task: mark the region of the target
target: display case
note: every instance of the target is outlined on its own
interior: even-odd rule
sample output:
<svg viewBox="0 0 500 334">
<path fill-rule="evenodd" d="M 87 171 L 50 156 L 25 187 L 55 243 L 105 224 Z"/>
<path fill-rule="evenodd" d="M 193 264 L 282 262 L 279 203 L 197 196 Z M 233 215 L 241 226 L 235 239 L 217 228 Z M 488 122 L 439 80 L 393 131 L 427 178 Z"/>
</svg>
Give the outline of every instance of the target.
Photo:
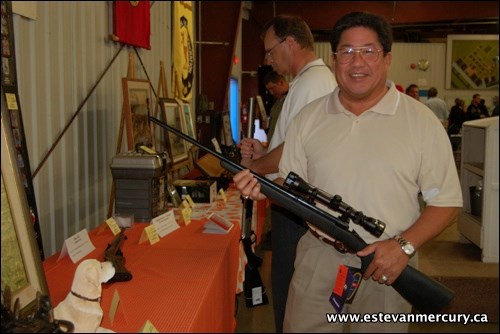
<svg viewBox="0 0 500 334">
<path fill-rule="evenodd" d="M 461 162 L 460 176 L 463 199 L 463 209 L 459 218 L 458 225 L 459 233 L 482 249 L 482 262 L 499 262 L 499 199 L 498 195 L 499 189 L 499 150 L 498 117 L 493 117 L 465 122 L 462 129 Z M 473 195 L 474 187 L 482 183 L 483 187 L 479 202 L 477 197 Z"/>
</svg>

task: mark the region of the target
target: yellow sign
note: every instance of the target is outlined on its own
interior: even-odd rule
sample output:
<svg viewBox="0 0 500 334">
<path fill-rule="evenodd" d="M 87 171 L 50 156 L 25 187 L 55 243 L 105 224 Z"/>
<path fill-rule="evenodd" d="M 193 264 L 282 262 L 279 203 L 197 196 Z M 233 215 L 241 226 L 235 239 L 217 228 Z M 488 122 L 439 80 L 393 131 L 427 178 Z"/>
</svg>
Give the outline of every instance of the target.
<svg viewBox="0 0 500 334">
<path fill-rule="evenodd" d="M 173 96 L 187 102 L 191 101 L 194 76 L 194 42 L 192 38 L 193 24 L 192 20 L 193 16 L 192 11 L 192 1 L 173 1 L 174 9 L 173 34 L 173 66 L 174 70 L 172 74 L 173 86 L 172 84 Z"/>
</svg>

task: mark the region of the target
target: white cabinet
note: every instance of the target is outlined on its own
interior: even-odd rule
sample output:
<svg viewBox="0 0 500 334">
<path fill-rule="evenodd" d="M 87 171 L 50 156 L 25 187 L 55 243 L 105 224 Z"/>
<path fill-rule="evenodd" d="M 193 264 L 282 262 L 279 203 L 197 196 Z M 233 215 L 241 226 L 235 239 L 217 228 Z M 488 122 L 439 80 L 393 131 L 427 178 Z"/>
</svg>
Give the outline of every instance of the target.
<svg viewBox="0 0 500 334">
<path fill-rule="evenodd" d="M 463 197 L 463 209 L 458 221 L 458 229 L 462 235 L 482 249 L 482 261 L 499 263 L 499 161 L 499 133 L 498 124 L 499 117 L 492 117 L 463 123 L 461 153 L 461 185 Z M 477 185 L 479 180 L 483 182 L 482 206 L 482 216 L 471 215 L 471 203 L 470 188 Z"/>
</svg>

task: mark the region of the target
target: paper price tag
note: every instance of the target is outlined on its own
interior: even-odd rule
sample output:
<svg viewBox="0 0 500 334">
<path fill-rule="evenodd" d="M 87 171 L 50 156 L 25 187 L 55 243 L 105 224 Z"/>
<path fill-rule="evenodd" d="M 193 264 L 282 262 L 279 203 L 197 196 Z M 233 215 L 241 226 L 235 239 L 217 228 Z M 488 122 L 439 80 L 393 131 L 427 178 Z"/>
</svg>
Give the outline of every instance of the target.
<svg viewBox="0 0 500 334">
<path fill-rule="evenodd" d="M 190 205 L 186 199 L 185 198 L 182 202 L 183 209 L 184 208 L 191 208 Z"/>
<path fill-rule="evenodd" d="M 223 188 L 222 187 L 219 191 L 219 193 L 222 198 L 224 202 L 227 202 L 227 197 L 225 192 Z"/>
<path fill-rule="evenodd" d="M 184 196 L 186 197 L 185 198 L 188 202 L 191 208 L 195 208 L 196 204 L 195 203 L 189 194 L 188 194 Z"/>
<path fill-rule="evenodd" d="M 149 240 L 150 244 L 152 245 L 160 241 L 160 238 L 158 234 L 154 225 L 148 225 L 143 231 L 143 232 L 139 241 L 139 243 L 141 243 L 146 240 Z"/>
<path fill-rule="evenodd" d="M 159 332 L 151 322 L 150 320 L 147 320 L 145 324 L 142 327 L 140 331 L 140 333 L 159 333 Z"/>
<path fill-rule="evenodd" d="M 112 217 L 108 219 L 107 218 L 106 223 L 111 230 L 113 234 L 115 236 L 121 232 L 121 228 L 119 227 L 117 223 L 113 217 Z"/>
<path fill-rule="evenodd" d="M 5 93 L 6 100 L 8 109 L 13 110 L 18 110 L 18 106 L 17 102 L 16 95 L 12 93 Z"/>
<path fill-rule="evenodd" d="M 118 305 L 120 301 L 120 297 L 117 289 L 115 289 L 112 300 L 111 305 L 109 312 L 109 316 L 111 324 L 113 324 Z"/>
<path fill-rule="evenodd" d="M 186 227 L 191 221 L 191 214 L 192 210 L 189 208 L 183 208 L 182 210 L 182 214 Z"/>
</svg>

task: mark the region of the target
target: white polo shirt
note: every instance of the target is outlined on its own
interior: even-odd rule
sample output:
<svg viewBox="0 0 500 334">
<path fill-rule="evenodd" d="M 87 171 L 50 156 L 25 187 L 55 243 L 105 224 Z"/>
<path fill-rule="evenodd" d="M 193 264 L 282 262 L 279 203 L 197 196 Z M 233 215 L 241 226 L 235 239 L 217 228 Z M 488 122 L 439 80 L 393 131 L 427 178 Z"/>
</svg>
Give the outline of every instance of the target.
<svg viewBox="0 0 500 334">
<path fill-rule="evenodd" d="M 285 139 L 287 128 L 291 121 L 300 111 L 306 104 L 316 99 L 332 92 L 337 86 L 334 76 L 329 67 L 326 66 L 322 59 L 316 59 L 303 67 L 299 73 L 289 84 L 289 90 L 284 102 L 281 113 L 278 118 L 274 133 L 269 144 L 268 152 L 280 145 Z M 265 175 L 270 179 L 273 180 L 277 177 L 277 173 Z"/>
</svg>

